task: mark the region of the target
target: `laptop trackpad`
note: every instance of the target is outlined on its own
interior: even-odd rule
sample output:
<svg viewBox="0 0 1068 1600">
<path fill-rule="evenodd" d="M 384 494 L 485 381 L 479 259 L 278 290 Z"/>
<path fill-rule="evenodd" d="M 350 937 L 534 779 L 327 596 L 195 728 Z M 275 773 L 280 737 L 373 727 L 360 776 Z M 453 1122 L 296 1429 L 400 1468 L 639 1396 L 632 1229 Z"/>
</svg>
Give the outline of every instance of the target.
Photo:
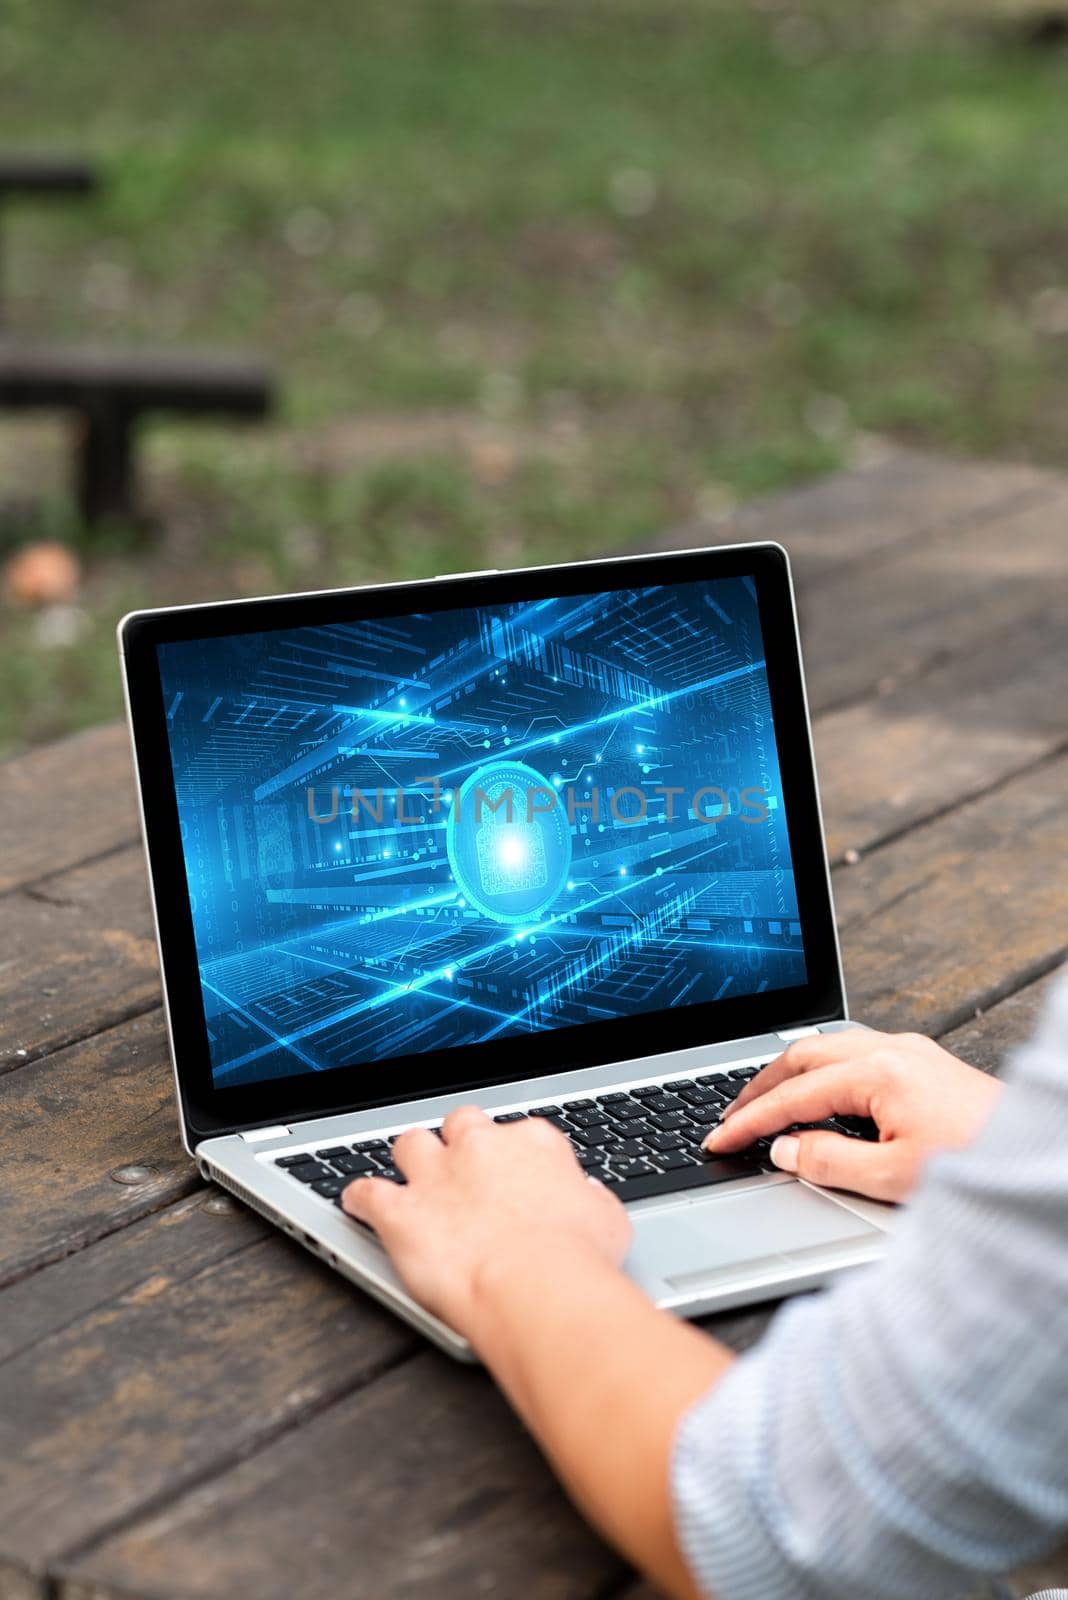
<svg viewBox="0 0 1068 1600">
<path fill-rule="evenodd" d="M 635 1237 L 625 1268 L 651 1295 L 660 1298 L 709 1291 L 739 1275 L 740 1269 L 795 1271 L 807 1263 L 834 1263 L 852 1255 L 861 1256 L 866 1245 L 876 1246 L 887 1237 L 881 1230 L 827 1197 L 795 1182 L 727 1194 L 721 1192 L 676 1206 L 634 1213 Z"/>
</svg>

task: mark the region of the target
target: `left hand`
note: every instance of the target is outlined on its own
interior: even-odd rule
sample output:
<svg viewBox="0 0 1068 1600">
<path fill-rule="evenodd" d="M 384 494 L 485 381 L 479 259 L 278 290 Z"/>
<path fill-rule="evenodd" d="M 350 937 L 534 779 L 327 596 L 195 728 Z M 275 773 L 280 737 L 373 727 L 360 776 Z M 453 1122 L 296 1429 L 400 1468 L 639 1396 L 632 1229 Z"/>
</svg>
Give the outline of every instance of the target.
<svg viewBox="0 0 1068 1600">
<path fill-rule="evenodd" d="M 478 1346 L 480 1293 L 485 1273 L 497 1260 L 520 1257 L 531 1241 L 551 1240 L 554 1250 L 583 1255 L 618 1268 L 631 1242 L 631 1225 L 621 1202 L 602 1183 L 587 1179 L 563 1134 L 538 1117 L 499 1126 L 475 1106 L 452 1111 L 444 1122 L 441 1138 L 425 1129 L 408 1130 L 394 1144 L 394 1162 L 408 1180 L 404 1187 L 376 1177 L 356 1179 L 343 1193 L 344 1210 L 373 1227 L 407 1288 L 421 1303 Z"/>
</svg>

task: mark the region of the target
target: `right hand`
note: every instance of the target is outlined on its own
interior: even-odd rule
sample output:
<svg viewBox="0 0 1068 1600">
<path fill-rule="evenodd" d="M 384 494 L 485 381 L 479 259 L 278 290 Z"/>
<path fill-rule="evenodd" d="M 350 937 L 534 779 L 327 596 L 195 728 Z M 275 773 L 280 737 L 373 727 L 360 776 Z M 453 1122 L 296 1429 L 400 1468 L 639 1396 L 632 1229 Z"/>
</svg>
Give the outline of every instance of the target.
<svg viewBox="0 0 1068 1600">
<path fill-rule="evenodd" d="M 724 1113 L 724 1121 L 705 1139 L 705 1148 L 717 1156 L 739 1151 L 759 1138 L 772 1136 L 795 1124 L 820 1122 L 837 1114 L 873 1118 L 880 1131 L 878 1144 L 823 1129 L 777 1138 L 770 1151 L 774 1164 L 816 1184 L 849 1190 L 883 1201 L 901 1201 L 914 1189 L 931 1154 L 968 1145 L 984 1125 L 1003 1087 L 997 1080 L 965 1064 L 924 1035 L 882 1033 L 857 1028 L 799 1039 L 751 1080 Z"/>
</svg>

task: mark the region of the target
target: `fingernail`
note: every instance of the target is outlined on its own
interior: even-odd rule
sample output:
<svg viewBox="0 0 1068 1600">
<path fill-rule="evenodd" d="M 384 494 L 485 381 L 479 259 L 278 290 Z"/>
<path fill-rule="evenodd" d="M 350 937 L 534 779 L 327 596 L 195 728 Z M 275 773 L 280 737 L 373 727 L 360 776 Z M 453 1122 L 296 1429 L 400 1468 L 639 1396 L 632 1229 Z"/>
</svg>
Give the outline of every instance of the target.
<svg viewBox="0 0 1068 1600">
<path fill-rule="evenodd" d="M 773 1143 L 770 1150 L 770 1157 L 773 1164 L 782 1170 L 792 1173 L 797 1173 L 799 1161 L 800 1141 L 796 1136 L 780 1136 Z"/>
<path fill-rule="evenodd" d="M 702 1143 L 703 1149 L 711 1149 L 715 1148 L 719 1138 L 721 1130 L 720 1128 L 714 1128 L 705 1138 Z"/>
</svg>

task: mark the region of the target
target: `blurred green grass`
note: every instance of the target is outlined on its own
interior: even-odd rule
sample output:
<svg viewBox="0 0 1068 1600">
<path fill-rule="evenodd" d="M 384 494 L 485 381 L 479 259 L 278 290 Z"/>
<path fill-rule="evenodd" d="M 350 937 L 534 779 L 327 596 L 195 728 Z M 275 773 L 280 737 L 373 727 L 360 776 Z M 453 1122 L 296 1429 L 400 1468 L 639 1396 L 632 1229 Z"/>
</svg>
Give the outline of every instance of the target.
<svg viewBox="0 0 1068 1600">
<path fill-rule="evenodd" d="M 90 562 L 77 616 L 64 633 L 10 607 L 0 611 L 0 750 L 50 737 L 117 711 L 113 620 L 128 605 L 568 557 L 638 542 L 652 530 L 844 465 L 884 436 L 943 450 L 1063 462 L 1068 454 L 1068 63 L 1063 53 L 1029 50 L 997 30 L 920 7 L 775 0 L 573 0 L 369 0 L 365 4 L 132 0 L 5 0 L 0 10 L 0 149 L 71 148 L 99 158 L 109 183 L 94 202 L 17 207 L 5 221 L 6 313 L 27 336 L 258 346 L 276 360 L 285 380 L 285 418 L 266 432 L 154 425 L 148 434 L 148 496 L 159 527 L 146 545 L 123 528 L 86 542 L 57 486 L 60 440 L 42 445 L 50 469 L 23 482 L 22 436 L 0 417 L 0 502 L 18 490 L 0 525 L 5 545 L 59 530 Z"/>
</svg>

